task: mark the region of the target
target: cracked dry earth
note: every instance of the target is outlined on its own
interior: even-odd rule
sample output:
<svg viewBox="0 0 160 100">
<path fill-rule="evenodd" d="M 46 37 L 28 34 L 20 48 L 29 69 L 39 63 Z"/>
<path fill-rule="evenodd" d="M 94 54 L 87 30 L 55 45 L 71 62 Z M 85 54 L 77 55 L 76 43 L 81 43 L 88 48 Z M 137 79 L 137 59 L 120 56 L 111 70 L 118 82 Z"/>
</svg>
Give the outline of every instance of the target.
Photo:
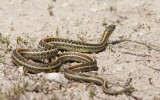
<svg viewBox="0 0 160 100">
<path fill-rule="evenodd" d="M 10 99 L 11 100 L 135 100 L 160 100 L 160 39 L 159 41 L 160 33 L 160 8 L 159 10 L 160 0 L 80 0 L 82 1 L 74 0 L 0 0 L 0 31 L 1 35 L 0 40 L 0 100 Z M 97 74 L 107 79 L 109 84 L 109 88 L 119 90 L 123 88 L 128 81 L 136 89 L 130 94 L 112 95 L 108 95 L 103 92 L 101 87 L 93 84 L 81 83 L 70 81 L 66 84 L 61 85 L 55 82 L 50 82 L 44 78 L 46 73 L 34 74 L 29 73 L 25 75 L 20 72 L 19 68 L 12 63 L 11 55 L 11 51 L 17 48 L 23 47 L 28 48 L 30 47 L 37 48 L 38 42 L 43 38 L 49 36 L 57 36 L 70 39 L 88 42 L 89 43 L 98 43 L 100 40 L 106 25 L 112 24 L 116 24 L 116 29 L 111 36 L 109 40 L 109 44 L 105 50 L 96 54 L 91 54 L 98 62 L 99 71 L 88 72 L 92 74 Z M 58 73 L 63 75 L 63 71 Z"/>
</svg>

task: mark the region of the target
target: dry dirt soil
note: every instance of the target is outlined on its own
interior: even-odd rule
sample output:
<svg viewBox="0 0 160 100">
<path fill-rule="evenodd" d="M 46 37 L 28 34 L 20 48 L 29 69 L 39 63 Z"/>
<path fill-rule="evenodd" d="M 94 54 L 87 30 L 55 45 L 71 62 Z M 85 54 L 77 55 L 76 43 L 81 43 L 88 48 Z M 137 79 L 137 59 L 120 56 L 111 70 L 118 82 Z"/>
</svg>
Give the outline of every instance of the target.
<svg viewBox="0 0 160 100">
<path fill-rule="evenodd" d="M 160 39 L 159 41 L 160 33 L 160 0 L 0 0 L 0 76 L 0 100 L 8 99 L 19 100 L 135 100 L 160 100 L 160 52 Z M 22 74 L 19 68 L 12 63 L 11 54 L 12 50 L 22 47 L 29 48 L 37 48 L 39 41 L 43 38 L 49 36 L 57 36 L 70 39 L 88 42 L 89 43 L 98 43 L 101 39 L 104 30 L 106 26 L 114 23 L 117 27 L 109 39 L 109 44 L 104 51 L 97 53 L 91 54 L 98 62 L 99 71 L 88 72 L 92 74 L 97 74 L 107 79 L 110 89 L 119 90 L 124 88 L 129 83 L 135 90 L 131 93 L 116 95 L 108 95 L 103 92 L 101 86 L 85 83 L 81 83 L 70 81 L 66 84 L 61 85 L 55 82 L 50 82 L 44 78 L 46 73 L 34 74 L 29 73 L 26 75 Z M 58 73 L 63 75 L 63 71 Z"/>
</svg>

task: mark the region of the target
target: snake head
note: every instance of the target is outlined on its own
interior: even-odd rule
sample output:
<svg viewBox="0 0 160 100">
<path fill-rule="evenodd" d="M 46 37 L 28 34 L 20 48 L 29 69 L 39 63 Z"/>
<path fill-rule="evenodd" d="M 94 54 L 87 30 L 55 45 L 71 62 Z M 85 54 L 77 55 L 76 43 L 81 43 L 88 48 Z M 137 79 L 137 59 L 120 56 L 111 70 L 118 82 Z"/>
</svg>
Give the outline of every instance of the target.
<svg viewBox="0 0 160 100">
<path fill-rule="evenodd" d="M 103 36 L 104 34 L 103 38 L 104 36 L 107 37 L 107 40 L 111 34 L 112 34 L 116 27 L 115 25 L 108 25 L 110 26 L 106 27 L 106 31 L 105 29 Z M 106 36 L 104 35 L 107 34 Z"/>
<path fill-rule="evenodd" d="M 108 31 L 112 33 L 115 29 L 117 27 L 114 25 L 109 25 L 107 28 Z"/>
</svg>

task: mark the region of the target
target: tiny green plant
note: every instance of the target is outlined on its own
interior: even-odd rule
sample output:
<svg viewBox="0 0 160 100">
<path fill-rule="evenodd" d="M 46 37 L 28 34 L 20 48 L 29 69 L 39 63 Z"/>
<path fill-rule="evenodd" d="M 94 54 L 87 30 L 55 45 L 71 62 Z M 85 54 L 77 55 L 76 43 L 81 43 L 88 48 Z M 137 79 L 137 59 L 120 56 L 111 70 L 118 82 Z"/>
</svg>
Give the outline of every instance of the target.
<svg viewBox="0 0 160 100">
<path fill-rule="evenodd" d="M 7 94 L 8 97 L 12 96 L 11 95 L 11 90 L 9 90 Z"/>
<path fill-rule="evenodd" d="M 10 27 L 12 28 L 9 30 L 14 31 L 15 31 L 14 27 Z"/>
<path fill-rule="evenodd" d="M 86 35 L 89 33 L 87 32 L 82 33 L 85 35 Z"/>
<path fill-rule="evenodd" d="M 20 41 L 23 41 L 23 39 L 19 36 L 18 35 L 17 40 L 16 38 L 18 45 Z"/>
<path fill-rule="evenodd" d="M 152 18 L 149 17 L 148 20 L 150 22 L 152 22 Z"/>
<path fill-rule="evenodd" d="M 83 34 L 85 36 L 89 33 L 87 32 L 82 32 L 82 31 L 77 34 L 78 39 L 80 39 L 83 43 L 84 41 L 84 39 Z"/>
<path fill-rule="evenodd" d="M 48 94 L 49 92 L 49 87 L 46 87 L 45 90 Z"/>
<path fill-rule="evenodd" d="M 67 34 L 70 34 L 70 31 L 66 31 Z"/>
<path fill-rule="evenodd" d="M 152 82 L 151 82 L 153 78 L 154 77 L 149 77 L 151 78 L 148 78 L 149 83 L 152 84 Z"/>
<path fill-rule="evenodd" d="M 109 48 L 110 51 L 115 53 L 115 52 L 110 45 Z"/>
<path fill-rule="evenodd" d="M 10 42 L 9 43 L 9 38 L 7 36 L 5 39 L 5 43 L 7 44 L 7 48 L 9 46 Z"/>
<path fill-rule="evenodd" d="M 49 72 L 53 72 L 51 65 L 50 67 L 49 65 Z"/>
<path fill-rule="evenodd" d="M 57 27 L 56 32 L 56 37 L 59 37 L 59 29 Z"/>
<path fill-rule="evenodd" d="M 3 61 L 3 59 L 0 59 L 0 63 L 4 62 Z"/>
<path fill-rule="evenodd" d="M 77 34 L 77 37 L 83 42 L 84 39 L 82 35 L 81 37 L 80 34 L 81 33 Z"/>
<path fill-rule="evenodd" d="M 2 33 L 0 33 L 0 39 L 2 39 Z"/>
<path fill-rule="evenodd" d="M 89 91 L 89 95 L 92 99 L 93 98 L 95 94 L 94 93 L 92 87 Z"/>
<path fill-rule="evenodd" d="M 24 93 L 26 89 L 29 85 L 28 81 L 27 83 L 26 81 L 24 84 L 23 82 L 23 87 L 18 86 L 20 87 L 19 88 L 21 91 L 21 93 Z"/>
<path fill-rule="evenodd" d="M 119 24 L 120 22 L 120 20 L 118 18 L 115 22 Z"/>
<path fill-rule="evenodd" d="M 111 8 L 109 8 L 111 12 L 115 11 L 117 9 L 115 7 L 111 6 L 109 7 Z"/>
<path fill-rule="evenodd" d="M 26 37 L 29 38 L 30 38 L 29 34 L 27 32 Z"/>
<path fill-rule="evenodd" d="M 147 26 L 147 27 L 149 30 L 150 31 L 151 30 L 150 26 Z"/>
<path fill-rule="evenodd" d="M 83 21 L 81 21 L 77 19 L 75 25 L 78 26 L 83 23 L 81 22 Z"/>
<path fill-rule="evenodd" d="M 149 51 L 152 49 L 150 45 L 147 46 L 147 47 Z"/>
<path fill-rule="evenodd" d="M 157 21 L 156 17 L 154 15 L 154 20 Z"/>
<path fill-rule="evenodd" d="M 105 72 L 106 70 L 104 66 L 102 66 L 102 72 Z"/>
<path fill-rule="evenodd" d="M 53 6 L 52 5 L 48 5 L 48 7 L 49 15 L 52 16 L 53 14 Z"/>
<path fill-rule="evenodd" d="M 2 33 L 0 33 L 0 42 L 4 44 L 4 43 L 7 44 L 7 49 L 10 43 L 9 38 L 10 37 L 4 37 L 3 38 Z"/>
<path fill-rule="evenodd" d="M 6 77 L 7 73 L 6 69 L 3 70 L 3 71 L 3 72 Z"/>
<path fill-rule="evenodd" d="M 34 90 L 36 93 L 39 93 L 39 88 L 36 86 Z"/>
<path fill-rule="evenodd" d="M 63 95 L 64 97 L 67 91 L 66 89 L 64 90 L 63 91 Z"/>
<path fill-rule="evenodd" d="M 19 36 L 18 36 L 16 40 L 17 40 L 17 44 L 20 44 L 20 42 L 26 44 L 24 45 L 28 44 L 28 41 L 24 39 Z"/>
<path fill-rule="evenodd" d="M 124 35 L 122 36 L 120 36 L 119 38 L 122 42 L 124 39 Z"/>
<path fill-rule="evenodd" d="M 44 77 L 43 80 L 41 82 L 41 87 L 43 88 L 45 85 L 47 81 Z"/>
<path fill-rule="evenodd" d="M 37 100 L 34 96 L 33 100 Z"/>
<path fill-rule="evenodd" d="M 25 37 L 28 39 L 29 39 L 33 42 L 35 42 L 35 37 L 34 39 L 29 36 L 29 33 L 26 33 Z M 24 40 L 24 43 L 28 43 L 28 41 L 26 40 Z"/>
<path fill-rule="evenodd" d="M 22 81 L 22 77 L 20 75 L 19 80 Z"/>
<path fill-rule="evenodd" d="M 129 84 L 129 87 L 133 87 L 133 84 Z"/>
<path fill-rule="evenodd" d="M 63 84 L 59 84 L 59 90 L 61 90 L 63 86 Z"/>
<path fill-rule="evenodd" d="M 8 46 L 9 44 L 9 38 L 7 37 L 3 37 L 1 40 L 2 43 L 7 43 Z"/>
<path fill-rule="evenodd" d="M 47 37 L 53 37 L 53 35 L 47 35 Z"/>
<path fill-rule="evenodd" d="M 129 37 L 132 37 L 132 34 L 130 32 Z"/>
<path fill-rule="evenodd" d="M 103 26 L 107 25 L 106 18 L 106 16 L 103 20 L 102 25 Z"/>
<path fill-rule="evenodd" d="M 119 62 L 119 59 L 118 59 L 114 62 L 117 63 Z"/>
<path fill-rule="evenodd" d="M 26 44 L 28 43 L 27 40 L 24 40 L 23 43 Z"/>
<path fill-rule="evenodd" d="M 49 100 L 62 100 L 60 99 L 59 99 L 55 93 L 53 92 L 52 98 Z"/>
<path fill-rule="evenodd" d="M 27 88 L 29 85 L 29 83 L 27 82 L 24 83 L 24 88 Z"/>
<path fill-rule="evenodd" d="M 20 88 L 20 87 L 19 83 L 18 85 L 14 85 L 13 90 L 13 92 L 17 99 L 18 98 L 21 96 L 22 92 Z"/>
</svg>

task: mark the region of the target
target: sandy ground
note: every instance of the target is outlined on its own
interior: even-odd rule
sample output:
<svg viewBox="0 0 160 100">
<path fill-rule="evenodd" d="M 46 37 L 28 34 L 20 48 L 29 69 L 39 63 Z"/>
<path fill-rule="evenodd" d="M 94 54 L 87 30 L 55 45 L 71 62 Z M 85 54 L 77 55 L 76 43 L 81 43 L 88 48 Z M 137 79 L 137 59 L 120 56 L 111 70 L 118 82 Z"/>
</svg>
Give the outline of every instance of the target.
<svg viewBox="0 0 160 100">
<path fill-rule="evenodd" d="M 135 100 L 133 99 L 142 100 L 160 100 L 160 78 L 159 74 L 160 54 L 160 39 L 159 41 L 160 33 L 160 8 L 159 10 L 160 0 L 80 0 L 82 1 L 74 0 L 56 0 L 58 1 L 50 0 L 0 0 L 0 29 L 3 39 L 1 39 L 0 48 L 0 59 L 2 60 L 0 64 L 0 100 L 6 99 L 21 100 L 114 100 Z M 122 89 L 128 80 L 132 80 L 130 84 L 136 89 L 131 95 L 123 94 L 114 96 L 103 93 L 102 88 L 93 84 L 89 85 L 85 83 L 80 83 L 71 81 L 66 84 L 60 85 L 54 82 L 50 82 L 43 78 L 43 74 L 29 74 L 26 76 L 20 73 L 17 68 L 12 62 L 11 55 L 11 51 L 17 48 L 22 47 L 29 48 L 27 47 L 37 48 L 39 40 L 47 36 L 54 36 L 59 35 L 59 37 L 67 38 L 77 40 L 82 40 L 91 43 L 98 43 L 106 27 L 102 24 L 108 24 L 106 25 L 114 24 L 116 25 L 116 29 L 110 38 L 108 47 L 103 51 L 97 54 L 91 54 L 98 62 L 99 70 L 91 73 L 96 73 L 106 78 L 108 81 L 110 88 L 118 90 Z M 9 46 L 7 48 L 7 43 L 3 43 L 8 41 Z M 92 88 L 93 96 L 90 92 Z M 115 44 L 116 41 L 121 41 L 119 42 Z M 64 74 L 61 71 L 60 74 Z"/>
</svg>

